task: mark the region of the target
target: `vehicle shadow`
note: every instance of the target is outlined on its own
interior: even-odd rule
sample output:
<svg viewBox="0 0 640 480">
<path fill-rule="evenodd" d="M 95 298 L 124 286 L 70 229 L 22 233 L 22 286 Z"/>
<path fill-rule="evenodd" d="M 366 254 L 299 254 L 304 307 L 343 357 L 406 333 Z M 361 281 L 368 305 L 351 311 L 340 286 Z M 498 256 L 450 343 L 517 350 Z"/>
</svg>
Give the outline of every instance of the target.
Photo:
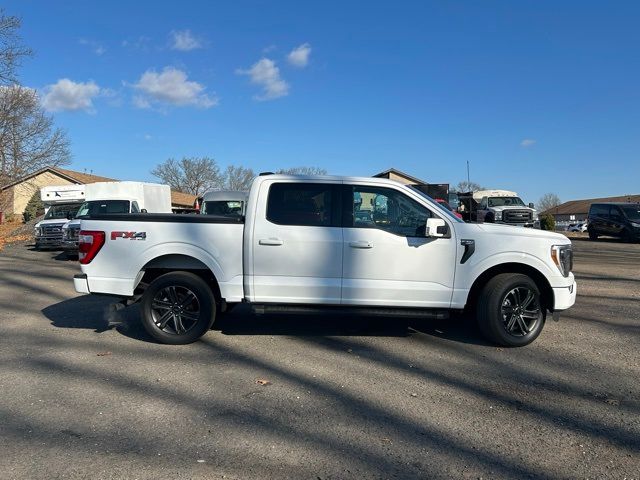
<svg viewBox="0 0 640 480">
<path fill-rule="evenodd" d="M 153 341 L 145 332 L 139 321 L 139 313 L 136 306 L 118 310 L 113 307 L 116 303 L 112 297 L 95 295 L 83 295 L 48 306 L 41 310 L 42 314 L 49 320 L 53 326 L 61 328 L 76 328 L 93 330 L 98 334 L 114 328 L 128 336 L 146 341 Z"/>
<path fill-rule="evenodd" d="M 365 317 L 361 315 L 349 314 L 334 315 L 323 313 L 305 315 L 297 314 L 255 314 L 248 306 L 240 305 L 228 314 L 220 315 L 211 329 L 225 335 L 288 336 L 311 337 L 350 337 L 354 336 L 405 337 L 421 334 L 465 344 L 482 345 L 491 345 L 482 338 L 471 319 L 462 315 L 452 315 L 450 319 L 439 320 L 399 317 Z M 85 295 L 63 301 L 45 308 L 41 311 L 53 326 L 61 328 L 79 328 L 90 329 L 100 333 L 114 328 L 121 334 L 134 339 L 146 342 L 157 343 L 141 326 L 139 304 L 120 309 L 114 309 L 115 302 L 112 297 L 92 295 Z"/>
<path fill-rule="evenodd" d="M 308 337 L 357 336 L 407 337 L 418 333 L 462 343 L 478 345 L 489 345 L 480 335 L 469 316 L 453 315 L 448 319 L 438 320 L 418 318 L 376 316 L 370 317 L 354 314 L 343 313 L 339 314 L 323 313 L 303 315 L 299 314 L 268 314 L 260 315 L 253 313 L 248 306 L 242 305 L 237 307 L 231 312 L 218 318 L 212 328 L 226 335 L 278 335 Z"/>
<path fill-rule="evenodd" d="M 36 249 L 34 244 L 27 244 L 27 250 L 32 252 L 45 253 L 52 254 L 51 259 L 58 261 L 77 261 L 78 259 L 77 254 L 73 254 L 69 255 L 65 251 L 58 248 L 42 249 Z"/>
</svg>

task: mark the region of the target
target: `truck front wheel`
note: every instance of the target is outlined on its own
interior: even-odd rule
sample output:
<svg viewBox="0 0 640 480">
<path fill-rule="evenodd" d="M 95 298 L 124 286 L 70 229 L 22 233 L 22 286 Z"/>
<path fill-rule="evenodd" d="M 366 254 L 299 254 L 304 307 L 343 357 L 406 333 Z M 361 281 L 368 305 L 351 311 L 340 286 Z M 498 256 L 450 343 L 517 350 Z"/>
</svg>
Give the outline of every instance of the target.
<svg viewBox="0 0 640 480">
<path fill-rule="evenodd" d="M 142 322 L 145 329 L 153 338 L 162 343 L 171 344 L 185 344 L 192 343 L 206 333 L 212 325 L 215 318 L 216 309 L 214 296 L 210 288 L 204 280 L 196 275 L 188 272 L 171 272 L 158 277 L 148 286 L 143 295 L 141 302 Z"/>
<path fill-rule="evenodd" d="M 544 325 L 544 318 L 539 289 L 531 278 L 522 274 L 505 273 L 497 275 L 488 282 L 479 296 L 477 318 L 480 330 L 487 339 L 500 345 L 512 347 L 524 346 L 534 341 L 540 333 Z"/>
</svg>

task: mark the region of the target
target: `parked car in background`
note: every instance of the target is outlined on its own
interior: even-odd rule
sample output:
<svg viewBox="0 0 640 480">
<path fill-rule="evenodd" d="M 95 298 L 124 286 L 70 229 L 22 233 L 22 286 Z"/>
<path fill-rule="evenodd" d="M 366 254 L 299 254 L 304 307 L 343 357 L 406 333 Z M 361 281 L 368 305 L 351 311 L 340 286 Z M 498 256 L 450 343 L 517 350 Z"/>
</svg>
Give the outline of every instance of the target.
<svg viewBox="0 0 640 480">
<path fill-rule="evenodd" d="M 588 228 L 588 224 L 585 222 L 586 223 L 569 224 L 566 230 L 570 232 L 586 232 Z"/>
<path fill-rule="evenodd" d="M 640 204 L 636 203 L 595 203 L 590 206 L 588 218 L 588 230 L 590 239 L 595 240 L 600 236 L 609 236 L 621 238 L 625 241 L 638 241 L 640 238 Z"/>
<path fill-rule="evenodd" d="M 500 225 L 464 223 L 426 194 L 413 187 L 383 178 L 269 175 L 258 176 L 251 187 L 244 216 L 131 214 L 91 216 L 83 220 L 80 236 L 80 261 L 82 273 L 74 276 L 76 292 L 119 295 L 128 303 L 141 301 L 142 324 L 160 342 L 175 344 L 191 343 L 208 331 L 218 315 L 237 303 L 247 303 L 260 312 L 300 312 L 324 309 L 335 313 L 337 308 L 367 315 L 416 315 L 426 318 L 447 318 L 450 310 L 474 309 L 481 330 L 488 339 L 502 345 L 521 346 L 531 343 L 540 333 L 548 315 L 572 307 L 576 297 L 576 284 L 572 272 L 573 256 L 571 242 L 562 234 Z"/>
<path fill-rule="evenodd" d="M 443 199 L 439 198 L 435 198 L 434 200 L 439 204 L 449 211 L 458 218 L 461 219 L 463 218 L 461 214 L 456 210 L 455 210 L 450 206 L 448 202 Z"/>
<path fill-rule="evenodd" d="M 120 182 L 98 182 L 85 185 L 85 194 L 86 200 L 77 211 L 76 215 L 62 227 L 62 247 L 67 254 L 72 256 L 78 254 L 78 235 L 83 217 L 99 214 L 147 213 L 171 213 L 171 194 L 169 185 L 141 182 L 124 181 Z"/>
<path fill-rule="evenodd" d="M 45 208 L 45 214 L 44 219 L 34 225 L 35 249 L 48 248 L 61 248 L 63 237 L 63 227 L 69 220 L 75 216 L 78 209 L 85 200 L 85 185 L 66 185 L 62 186 L 50 186 L 42 187 L 40 191 L 40 196 Z"/>
<path fill-rule="evenodd" d="M 205 215 L 215 215 L 233 217 L 239 217 L 244 215 L 248 196 L 248 192 L 231 190 L 213 190 L 205 193 L 202 199 L 200 214 Z"/>
</svg>

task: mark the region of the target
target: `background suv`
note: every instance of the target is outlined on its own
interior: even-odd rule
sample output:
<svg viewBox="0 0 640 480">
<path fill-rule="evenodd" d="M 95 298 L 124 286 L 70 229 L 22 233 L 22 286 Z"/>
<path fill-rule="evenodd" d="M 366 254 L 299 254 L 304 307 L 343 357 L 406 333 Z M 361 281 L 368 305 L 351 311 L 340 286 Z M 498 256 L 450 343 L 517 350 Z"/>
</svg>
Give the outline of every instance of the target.
<svg viewBox="0 0 640 480">
<path fill-rule="evenodd" d="M 590 206 L 588 221 L 588 225 L 589 239 L 596 240 L 599 235 L 618 237 L 626 241 L 637 241 L 640 237 L 640 204 L 635 203 L 595 203 Z"/>
</svg>

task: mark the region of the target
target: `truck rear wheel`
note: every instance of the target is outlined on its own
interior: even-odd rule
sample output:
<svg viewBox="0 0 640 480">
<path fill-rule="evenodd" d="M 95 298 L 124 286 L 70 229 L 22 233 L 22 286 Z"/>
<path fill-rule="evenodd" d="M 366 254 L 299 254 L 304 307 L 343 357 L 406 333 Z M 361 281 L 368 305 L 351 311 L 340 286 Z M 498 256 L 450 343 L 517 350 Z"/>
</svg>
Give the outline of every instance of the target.
<svg viewBox="0 0 640 480">
<path fill-rule="evenodd" d="M 477 318 L 480 330 L 487 339 L 500 345 L 512 347 L 527 345 L 535 340 L 541 332 L 544 325 L 544 318 L 539 289 L 531 278 L 522 274 L 505 273 L 496 276 L 487 283 L 479 296 Z"/>
<path fill-rule="evenodd" d="M 162 343 L 171 344 L 186 344 L 194 342 L 208 331 L 214 322 L 216 312 L 214 296 L 210 288 L 204 280 L 196 275 L 188 272 L 171 272 L 158 277 L 148 286 L 143 295 L 141 303 L 142 321 L 145 330 L 155 339 Z"/>
</svg>

